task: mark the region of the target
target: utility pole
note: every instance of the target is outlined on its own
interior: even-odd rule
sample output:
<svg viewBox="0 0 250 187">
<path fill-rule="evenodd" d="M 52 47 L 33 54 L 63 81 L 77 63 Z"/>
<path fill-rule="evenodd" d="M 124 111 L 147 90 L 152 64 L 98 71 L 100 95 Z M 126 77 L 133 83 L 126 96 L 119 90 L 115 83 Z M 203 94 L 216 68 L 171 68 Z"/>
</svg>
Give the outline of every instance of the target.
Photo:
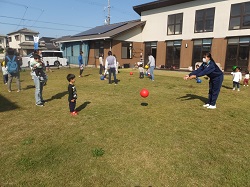
<svg viewBox="0 0 250 187">
<path fill-rule="evenodd" d="M 111 7 L 110 4 L 110 0 L 108 0 L 108 7 L 107 5 L 108 11 L 108 15 L 105 21 L 105 24 L 109 25 L 110 23 L 110 19 L 111 15 L 110 17 L 110 11 Z"/>
</svg>

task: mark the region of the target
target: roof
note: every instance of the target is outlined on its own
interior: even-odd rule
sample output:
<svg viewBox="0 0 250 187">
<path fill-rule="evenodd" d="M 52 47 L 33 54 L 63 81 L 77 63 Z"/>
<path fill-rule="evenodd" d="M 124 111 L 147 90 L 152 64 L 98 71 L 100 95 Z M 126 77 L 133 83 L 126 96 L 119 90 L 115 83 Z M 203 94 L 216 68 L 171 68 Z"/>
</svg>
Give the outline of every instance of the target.
<svg viewBox="0 0 250 187">
<path fill-rule="evenodd" d="M 56 38 L 48 37 L 43 37 L 38 40 L 40 41 L 44 41 L 46 43 L 52 43 L 51 39 L 52 40 Z"/>
<path fill-rule="evenodd" d="M 75 35 L 71 36 L 64 37 L 53 40 L 54 41 L 59 42 L 63 42 L 82 41 L 94 40 L 103 39 L 110 39 L 120 34 L 136 27 L 143 26 L 144 26 L 146 22 L 144 21 L 137 20 L 133 20 L 133 21 L 122 22 L 108 25 L 98 26 L 94 28 L 88 30 Z"/>
<path fill-rule="evenodd" d="M 188 2 L 193 1 L 195 0 L 157 0 L 159 1 L 154 1 L 152 2 L 139 5 L 133 7 L 134 11 L 138 13 L 140 16 L 142 12 L 145 11 L 151 10 L 163 7 L 170 6 L 174 5 Z"/>
<path fill-rule="evenodd" d="M 24 33 L 33 34 L 39 34 L 39 32 L 35 31 L 25 28 L 21 29 L 20 30 L 9 33 L 6 35 L 12 35 L 16 33 L 23 33 L 26 34 Z"/>
<path fill-rule="evenodd" d="M 34 43 L 32 42 L 23 42 L 19 44 L 22 49 L 34 49 Z M 39 44 L 39 49 L 46 49 L 44 44 Z"/>
</svg>

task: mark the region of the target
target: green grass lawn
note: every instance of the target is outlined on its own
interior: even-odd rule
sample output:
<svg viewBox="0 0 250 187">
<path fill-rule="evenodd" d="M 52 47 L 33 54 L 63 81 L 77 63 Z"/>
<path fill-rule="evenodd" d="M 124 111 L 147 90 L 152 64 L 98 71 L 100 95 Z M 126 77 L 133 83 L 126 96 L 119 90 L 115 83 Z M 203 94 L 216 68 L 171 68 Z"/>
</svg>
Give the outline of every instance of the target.
<svg viewBox="0 0 250 187">
<path fill-rule="evenodd" d="M 66 76 L 69 72 L 78 75 L 78 69 L 62 69 L 49 73 L 49 82 L 44 88 L 44 99 L 48 101 L 44 107 L 37 107 L 35 104 L 33 82 L 28 71 L 21 73 L 22 92 L 17 93 L 15 83 L 13 83 L 13 92 L 7 93 L 7 86 L 0 82 L 0 186 L 82 186 L 86 187 L 99 186 L 121 187 L 126 186 L 137 187 L 182 186 L 250 186 L 250 118 L 249 114 L 250 98 L 250 87 L 241 87 L 241 92 L 231 91 L 232 83 L 231 76 L 226 75 L 217 104 L 217 109 L 211 110 L 201 107 L 206 101 L 208 90 L 208 80 L 202 77 L 202 83 L 198 84 L 194 81 L 184 81 L 182 77 L 187 73 L 181 72 L 155 71 L 156 76 L 154 83 L 146 78 L 141 80 L 136 70 L 123 69 L 118 76 L 120 82 L 116 85 L 108 85 L 107 80 L 101 81 L 98 74 L 98 69 L 85 69 L 83 78 L 76 78 L 76 85 L 78 93 L 77 105 L 79 112 L 79 116 L 70 116 L 67 99 L 67 83 Z M 147 88 L 151 94 L 146 98 L 142 98 L 139 93 L 142 88 Z M 130 71 L 134 71 L 134 75 L 129 75 Z"/>
</svg>

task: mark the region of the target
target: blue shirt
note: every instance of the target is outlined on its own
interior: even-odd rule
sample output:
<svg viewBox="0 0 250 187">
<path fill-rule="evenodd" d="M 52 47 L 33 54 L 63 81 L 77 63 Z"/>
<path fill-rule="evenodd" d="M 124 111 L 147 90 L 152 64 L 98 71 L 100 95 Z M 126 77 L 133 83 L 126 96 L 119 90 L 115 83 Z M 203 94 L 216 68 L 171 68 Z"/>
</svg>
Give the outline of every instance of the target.
<svg viewBox="0 0 250 187">
<path fill-rule="evenodd" d="M 202 65 L 196 70 L 190 73 L 189 76 L 194 75 L 196 75 L 196 77 L 200 77 L 206 75 L 210 78 L 213 78 L 223 75 L 223 73 L 220 69 L 216 64 L 214 61 L 210 61 L 206 64 L 207 63 L 202 63 Z"/>
<path fill-rule="evenodd" d="M 78 57 L 78 61 L 80 67 L 83 63 L 83 60 L 82 55 L 80 55 Z"/>
</svg>

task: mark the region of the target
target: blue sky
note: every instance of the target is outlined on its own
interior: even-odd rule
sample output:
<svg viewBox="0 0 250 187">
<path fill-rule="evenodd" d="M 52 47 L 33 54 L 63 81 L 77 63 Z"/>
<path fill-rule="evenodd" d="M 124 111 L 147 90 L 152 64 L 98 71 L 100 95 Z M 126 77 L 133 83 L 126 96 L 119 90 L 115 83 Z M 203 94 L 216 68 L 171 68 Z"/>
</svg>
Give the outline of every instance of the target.
<svg viewBox="0 0 250 187">
<path fill-rule="evenodd" d="M 9 33 L 25 27 L 26 28 L 40 32 L 40 37 L 58 37 L 68 35 L 73 35 L 96 26 L 103 25 L 107 14 L 107 8 L 108 0 L 38 0 L 0 0 L 0 34 L 5 35 Z M 115 23 L 129 20 L 140 19 L 140 16 L 133 10 L 133 6 L 142 4 L 154 1 L 155 0 L 110 0 L 111 4 L 111 23 Z"/>
</svg>

